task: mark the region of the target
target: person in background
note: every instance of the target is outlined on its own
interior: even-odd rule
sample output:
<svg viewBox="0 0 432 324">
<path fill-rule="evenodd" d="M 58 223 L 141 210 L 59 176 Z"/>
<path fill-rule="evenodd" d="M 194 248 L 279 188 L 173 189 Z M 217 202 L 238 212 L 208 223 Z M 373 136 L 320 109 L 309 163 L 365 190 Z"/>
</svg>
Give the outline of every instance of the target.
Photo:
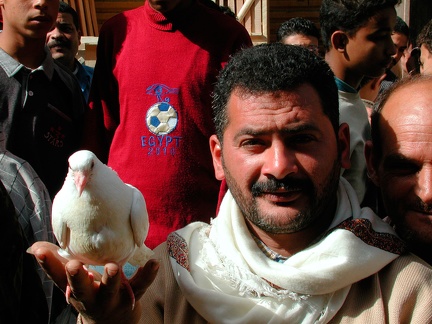
<svg viewBox="0 0 432 324">
<path fill-rule="evenodd" d="M 398 16 L 396 18 L 396 23 L 393 31 L 391 37 L 396 50 L 396 53 L 392 56 L 392 60 L 385 73 L 385 77 L 380 84 L 380 88 L 379 93 L 390 87 L 392 84 L 398 80 L 398 78 L 395 73 L 393 73 L 391 69 L 397 65 L 407 49 L 409 44 L 410 30 L 408 26 L 403 19 Z"/>
<path fill-rule="evenodd" d="M 4 144 L 4 149 L 30 163 L 47 188 L 52 199 L 64 182 L 68 167 L 68 157 L 79 148 L 82 139 L 83 121 L 86 105 L 79 85 L 74 75 L 63 66 L 55 62 L 45 44 L 46 36 L 56 21 L 59 4 L 59 0 L 9 0 L 0 2 L 0 8 L 3 19 L 3 30 L 0 34 L 0 130 Z"/>
<path fill-rule="evenodd" d="M 36 242 L 31 250 L 38 260 L 43 260 L 43 266 L 62 288 L 71 287 L 70 302 L 79 310 L 81 323 L 375 323 L 432 323 L 432 269 L 422 260 L 404 252 L 404 243 L 396 235 L 391 226 L 380 219 L 368 208 L 360 208 L 354 189 L 340 174 L 341 168 L 349 164 L 349 129 L 346 123 L 339 124 L 338 95 L 333 73 L 325 61 L 303 47 L 275 43 L 255 46 L 238 52 L 221 72 L 215 87 L 213 104 L 216 132 L 209 140 L 217 179 L 226 179 L 229 189 L 224 197 L 219 213 L 210 224 L 195 222 L 169 235 L 167 242 L 156 247 L 154 257 L 129 281 L 138 303 L 132 309 L 130 293 L 121 282 L 121 270 L 116 263 L 106 264 L 103 277 L 94 278 L 76 259 L 65 264 L 52 244 Z"/>
<path fill-rule="evenodd" d="M 217 9 L 210 8 L 199 1 L 187 0 L 166 1 L 148 0 L 141 7 L 119 14 L 105 22 L 100 31 L 95 70 L 89 102 L 90 110 L 86 118 L 86 135 L 83 146 L 92 151 L 118 173 L 121 179 L 139 189 L 145 197 L 150 221 L 150 230 L 145 244 L 152 249 L 165 240 L 169 233 L 191 222 L 199 220 L 208 222 L 215 212 L 220 184 L 214 175 L 208 141 L 214 129 L 211 108 L 211 95 L 218 73 L 232 54 L 244 47 L 253 46 L 249 34 L 239 22 Z"/>
<path fill-rule="evenodd" d="M 364 142 L 370 138 L 370 126 L 367 111 L 358 91 L 361 81 L 365 76 L 372 78 L 382 76 L 390 63 L 396 51 L 391 37 L 396 20 L 395 6 L 401 1 L 397 0 L 349 0 L 345 1 L 333 0 L 323 0 L 320 10 L 320 21 L 323 44 L 326 52 L 325 59 L 333 70 L 339 91 L 339 107 L 341 122 L 347 122 L 350 129 L 350 156 L 351 166 L 343 171 L 342 175 L 349 181 L 356 191 L 360 203 L 362 203 L 366 195 L 367 182 L 366 171 L 366 163 L 364 155 Z"/>
<path fill-rule="evenodd" d="M 76 58 L 78 48 L 81 43 L 82 32 L 80 27 L 78 13 L 70 6 L 64 2 L 60 2 L 59 11 L 56 22 L 52 30 L 48 32 L 46 40 L 47 45 L 51 52 L 53 58 L 67 67 L 77 77 L 86 102 L 88 101 L 94 69 L 92 67 L 81 64 Z"/>
<path fill-rule="evenodd" d="M 382 76 L 376 78 L 364 77 L 360 86 L 359 92 L 368 112 L 369 119 L 376 100 L 379 94 L 389 88 L 392 84 L 398 80 L 398 76 L 391 70 L 399 63 L 401 58 L 406 54 L 409 43 L 409 37 L 410 31 L 408 26 L 398 15 L 396 18 L 396 24 L 391 36 L 396 50 L 396 53 L 392 56 L 392 60 L 385 72 Z"/>
<path fill-rule="evenodd" d="M 277 32 L 277 41 L 285 44 L 298 45 L 303 46 L 307 48 L 319 56 L 319 45 L 320 33 L 318 29 L 313 22 L 307 19 L 299 17 L 296 17 L 282 23 L 279 28 Z"/>
<path fill-rule="evenodd" d="M 422 74 L 432 74 L 432 20 L 430 20 L 422 29 L 417 38 L 417 45 L 420 49 L 419 64 L 419 72 Z"/>
<path fill-rule="evenodd" d="M 430 148 L 432 144 L 432 76 L 426 75 L 419 75 L 404 79 L 389 89 L 377 103 L 377 107 L 372 116 L 372 140 L 366 144 L 365 153 L 368 164 L 368 174 L 380 191 L 388 221 L 392 224 L 400 237 L 405 240 L 410 251 L 432 264 L 432 162 L 432 152 Z M 405 106 L 408 101 L 409 109 Z"/>
</svg>

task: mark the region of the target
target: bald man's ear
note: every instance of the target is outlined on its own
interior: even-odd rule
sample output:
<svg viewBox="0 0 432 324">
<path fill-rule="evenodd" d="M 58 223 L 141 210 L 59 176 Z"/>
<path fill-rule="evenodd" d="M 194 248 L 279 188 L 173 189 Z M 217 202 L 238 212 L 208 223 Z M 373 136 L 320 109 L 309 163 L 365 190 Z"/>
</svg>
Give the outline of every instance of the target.
<svg viewBox="0 0 432 324">
<path fill-rule="evenodd" d="M 372 141 L 368 140 L 365 144 L 364 152 L 367 166 L 367 170 L 368 176 L 374 184 L 378 187 L 379 187 L 379 178 L 377 170 L 378 166 L 378 165 L 373 149 L 373 145 Z"/>
<path fill-rule="evenodd" d="M 338 30 L 333 33 L 331 37 L 331 44 L 333 48 L 340 52 L 344 52 L 348 43 L 348 39 L 347 35 L 343 32 Z"/>
</svg>

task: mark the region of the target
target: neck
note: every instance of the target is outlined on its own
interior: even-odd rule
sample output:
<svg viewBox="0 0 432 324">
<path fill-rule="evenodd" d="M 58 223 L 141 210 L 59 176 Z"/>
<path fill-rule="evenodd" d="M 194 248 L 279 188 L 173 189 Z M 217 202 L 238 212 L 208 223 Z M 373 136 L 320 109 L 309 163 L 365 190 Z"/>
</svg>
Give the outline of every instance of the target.
<svg viewBox="0 0 432 324">
<path fill-rule="evenodd" d="M 0 47 L 8 54 L 17 61 L 27 67 L 31 69 L 35 69 L 41 65 L 44 60 L 46 55 L 45 48 L 45 39 L 35 39 L 19 37 L 15 35 L 11 35 L 4 31 L 0 35 Z"/>
<path fill-rule="evenodd" d="M 355 89 L 358 89 L 361 81 L 364 75 L 359 75 L 345 66 L 344 61 L 346 61 L 345 54 L 344 53 L 340 53 L 332 49 L 330 49 L 325 55 L 325 60 L 329 65 L 336 77 L 348 84 Z"/>
<path fill-rule="evenodd" d="M 58 58 L 56 60 L 68 68 L 72 73 L 74 72 L 76 68 L 76 64 L 75 59 L 69 60 L 64 60 L 64 58 Z"/>
<path fill-rule="evenodd" d="M 331 213 L 326 213 L 318 217 L 313 224 L 306 228 L 296 232 L 280 234 L 275 234 L 266 232 L 250 222 L 249 220 L 245 219 L 247 225 L 250 231 L 264 243 L 268 247 L 275 252 L 285 257 L 289 257 L 303 250 L 308 247 L 317 240 L 327 231 L 333 219 L 336 206 L 333 207 Z"/>
<path fill-rule="evenodd" d="M 181 0 L 177 5 L 176 7 L 169 9 L 165 9 L 164 7 L 156 5 L 154 7 L 149 1 L 149 5 L 155 10 L 159 12 L 165 16 L 165 17 L 170 18 L 175 17 L 178 13 L 187 8 L 191 6 L 194 0 Z"/>
</svg>

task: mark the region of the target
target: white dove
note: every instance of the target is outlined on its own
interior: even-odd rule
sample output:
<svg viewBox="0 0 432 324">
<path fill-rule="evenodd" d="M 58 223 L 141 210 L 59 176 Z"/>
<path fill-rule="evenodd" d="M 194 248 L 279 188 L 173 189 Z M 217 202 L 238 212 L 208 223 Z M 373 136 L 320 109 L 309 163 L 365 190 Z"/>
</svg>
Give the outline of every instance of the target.
<svg viewBox="0 0 432 324">
<path fill-rule="evenodd" d="M 136 266 L 143 266 L 154 252 L 145 246 L 144 241 L 148 233 L 149 227 L 148 215 L 144 198 L 139 190 L 121 180 L 115 171 L 104 164 L 90 151 L 82 150 L 76 152 L 69 157 L 69 169 L 63 185 L 53 200 L 52 215 L 52 227 L 60 247 L 59 254 L 68 259 L 76 259 L 87 265 L 104 265 L 109 262 L 115 262 L 122 266 L 127 262 Z"/>
</svg>

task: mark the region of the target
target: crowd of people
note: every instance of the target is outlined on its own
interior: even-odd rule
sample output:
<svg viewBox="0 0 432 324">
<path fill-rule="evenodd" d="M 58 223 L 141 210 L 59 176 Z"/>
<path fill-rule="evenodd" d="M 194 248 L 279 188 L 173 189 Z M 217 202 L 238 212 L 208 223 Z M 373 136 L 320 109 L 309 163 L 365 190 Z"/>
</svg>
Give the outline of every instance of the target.
<svg viewBox="0 0 432 324">
<path fill-rule="evenodd" d="M 0 212 L 6 219 L 2 241 L 8 256 L 0 281 L 0 322 L 27 323 L 432 323 L 432 254 L 432 135 L 432 19 L 414 39 L 408 25 L 395 12 L 401 0 L 322 0 L 319 16 L 319 29 L 311 20 L 295 17 L 281 24 L 274 43 L 255 45 L 232 11 L 207 0 L 146 1 L 141 7 L 118 14 L 105 22 L 100 31 L 95 69 L 75 59 L 82 34 L 77 12 L 65 2 L 57 0 L 0 0 L 1 18 L 0 51 Z M 80 149 L 89 149 L 119 174 L 123 181 L 139 189 L 145 197 L 151 227 L 145 243 L 155 252 L 152 259 L 127 280 L 117 263 L 107 263 L 100 274 L 77 261 L 61 258 L 51 224 L 52 201 L 62 185 L 68 169 L 68 156 Z"/>
</svg>

